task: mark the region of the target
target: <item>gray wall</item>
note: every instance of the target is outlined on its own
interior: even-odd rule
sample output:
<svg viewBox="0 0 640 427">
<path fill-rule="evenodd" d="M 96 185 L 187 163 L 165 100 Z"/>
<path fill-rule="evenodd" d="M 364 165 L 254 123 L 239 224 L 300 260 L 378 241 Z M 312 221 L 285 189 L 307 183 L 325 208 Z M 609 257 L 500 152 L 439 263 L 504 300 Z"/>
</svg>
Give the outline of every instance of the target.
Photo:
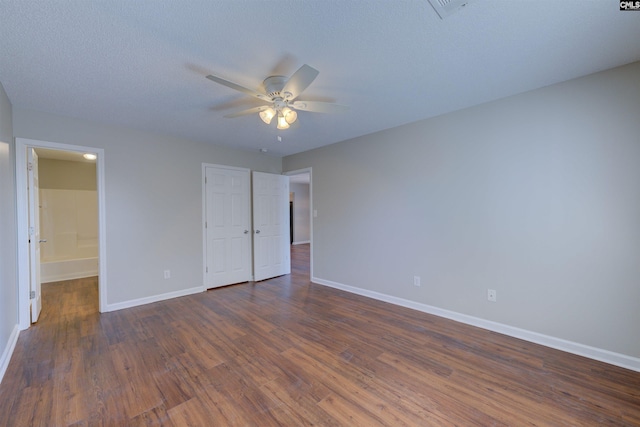
<svg viewBox="0 0 640 427">
<path fill-rule="evenodd" d="M 310 202 L 309 195 L 310 184 L 292 183 L 290 186 L 290 192 L 294 193 L 293 208 L 294 227 L 293 234 L 293 243 L 309 242 L 310 238 Z"/>
<path fill-rule="evenodd" d="M 0 85 L 0 358 L 7 349 L 11 335 L 18 323 L 17 304 L 17 276 L 16 209 L 14 164 L 14 149 L 12 125 L 12 106 L 1 84 Z"/>
<path fill-rule="evenodd" d="M 265 156 L 261 154 L 236 150 L 164 136 L 15 108 L 14 113 L 14 135 L 19 137 L 105 149 L 107 275 L 108 285 L 107 304 L 114 304 L 203 286 L 202 267 L 202 216 L 201 163 L 211 163 L 248 168 L 259 171 L 281 173 L 281 159 Z M 164 269 L 171 269 L 171 279 L 163 279 Z"/>
<path fill-rule="evenodd" d="M 640 144 L 640 63 L 636 63 L 516 96 L 285 158 L 282 165 L 285 171 L 313 167 L 314 190 L 314 274 L 317 278 L 405 299 L 633 357 L 640 357 Z M 497 303 L 487 302 L 487 288 L 497 289 Z M 413 275 L 421 276 L 422 287 L 413 286 Z"/>
</svg>

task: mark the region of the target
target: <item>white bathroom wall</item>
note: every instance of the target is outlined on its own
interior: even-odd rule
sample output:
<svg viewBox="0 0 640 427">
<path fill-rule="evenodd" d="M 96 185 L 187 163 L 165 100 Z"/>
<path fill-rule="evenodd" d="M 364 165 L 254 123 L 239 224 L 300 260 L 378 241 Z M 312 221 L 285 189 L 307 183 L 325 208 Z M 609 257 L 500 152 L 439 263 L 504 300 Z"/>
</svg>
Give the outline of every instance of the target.
<svg viewBox="0 0 640 427">
<path fill-rule="evenodd" d="M 47 241 L 41 245 L 41 279 L 43 283 L 98 275 L 98 200 L 95 162 L 81 161 L 73 161 L 45 158 L 47 154 L 42 153 L 39 163 L 40 198 L 40 236 Z"/>
<path fill-rule="evenodd" d="M 41 189 L 40 194 L 41 212 L 40 210 L 41 236 L 48 241 L 41 245 L 41 263 L 63 260 L 98 257 L 98 215 L 97 192 L 89 190 Z"/>
</svg>

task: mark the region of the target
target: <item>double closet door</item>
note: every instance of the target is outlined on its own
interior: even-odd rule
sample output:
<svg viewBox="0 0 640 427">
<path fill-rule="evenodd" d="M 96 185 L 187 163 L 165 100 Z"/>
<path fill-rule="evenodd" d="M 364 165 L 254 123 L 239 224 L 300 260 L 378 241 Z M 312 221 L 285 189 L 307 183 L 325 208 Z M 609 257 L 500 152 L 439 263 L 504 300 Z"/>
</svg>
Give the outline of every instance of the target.
<svg viewBox="0 0 640 427">
<path fill-rule="evenodd" d="M 207 289 L 253 280 L 258 281 L 290 273 L 289 220 L 288 202 L 289 198 L 289 177 L 281 175 L 256 172 L 251 172 L 247 169 L 214 165 L 204 166 L 205 222 L 204 226 L 205 242 L 205 285 Z"/>
</svg>

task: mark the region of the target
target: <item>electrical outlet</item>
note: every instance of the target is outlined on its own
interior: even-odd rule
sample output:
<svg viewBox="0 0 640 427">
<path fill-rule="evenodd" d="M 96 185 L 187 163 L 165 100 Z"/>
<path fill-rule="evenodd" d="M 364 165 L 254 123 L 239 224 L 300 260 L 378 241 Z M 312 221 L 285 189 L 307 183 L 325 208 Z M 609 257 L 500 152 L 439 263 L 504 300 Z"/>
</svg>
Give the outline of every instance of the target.
<svg viewBox="0 0 640 427">
<path fill-rule="evenodd" d="M 421 285 L 421 281 L 420 276 L 414 276 L 414 286 L 420 287 Z"/>
<path fill-rule="evenodd" d="M 164 279 L 169 279 L 170 277 L 170 270 L 164 270 Z"/>
<path fill-rule="evenodd" d="M 488 289 L 487 297 L 488 301 L 495 302 L 497 301 L 497 291 L 493 289 Z"/>
</svg>

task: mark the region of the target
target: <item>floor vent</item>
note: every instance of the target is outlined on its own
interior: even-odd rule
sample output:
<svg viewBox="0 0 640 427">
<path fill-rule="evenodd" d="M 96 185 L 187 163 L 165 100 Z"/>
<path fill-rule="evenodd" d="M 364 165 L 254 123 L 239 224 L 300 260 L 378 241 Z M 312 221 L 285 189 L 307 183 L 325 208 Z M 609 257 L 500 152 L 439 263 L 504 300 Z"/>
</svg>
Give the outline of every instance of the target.
<svg viewBox="0 0 640 427">
<path fill-rule="evenodd" d="M 443 19 L 465 7 L 469 2 L 471 0 L 428 0 L 438 14 L 442 20 Z"/>
</svg>

